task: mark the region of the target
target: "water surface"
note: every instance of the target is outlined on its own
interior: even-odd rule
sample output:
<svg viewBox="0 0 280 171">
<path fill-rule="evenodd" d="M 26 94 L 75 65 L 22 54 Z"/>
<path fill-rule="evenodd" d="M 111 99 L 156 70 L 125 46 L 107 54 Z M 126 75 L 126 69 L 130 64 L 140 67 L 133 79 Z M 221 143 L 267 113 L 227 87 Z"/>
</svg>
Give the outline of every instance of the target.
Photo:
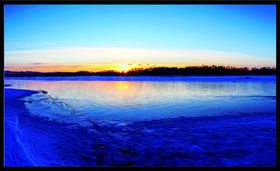
<svg viewBox="0 0 280 171">
<path fill-rule="evenodd" d="M 240 114 L 257 113 L 269 114 L 270 113 L 275 113 L 276 107 L 276 85 L 275 76 L 225 77 L 98 77 L 55 77 L 45 78 L 41 77 L 33 78 L 5 78 L 5 84 L 11 84 L 12 88 L 35 90 L 44 90 L 48 92 L 48 95 L 41 93 L 29 97 L 33 103 L 26 103 L 27 107 L 34 114 L 48 117 L 51 119 L 56 119 L 65 120 L 69 122 L 78 122 L 81 124 L 87 124 L 87 121 L 101 122 L 146 120 L 162 118 L 183 116 L 187 117 Z"/>
</svg>

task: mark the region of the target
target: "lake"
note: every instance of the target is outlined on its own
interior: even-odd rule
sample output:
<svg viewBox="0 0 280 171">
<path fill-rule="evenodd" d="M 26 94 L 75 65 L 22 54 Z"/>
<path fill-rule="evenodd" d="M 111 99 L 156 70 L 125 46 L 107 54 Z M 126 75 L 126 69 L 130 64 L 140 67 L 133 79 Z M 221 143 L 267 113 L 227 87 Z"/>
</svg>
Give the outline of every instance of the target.
<svg viewBox="0 0 280 171">
<path fill-rule="evenodd" d="M 116 122 L 123 123 L 138 120 L 147 120 L 163 118 L 173 118 L 181 116 L 189 117 L 223 115 L 235 115 L 253 113 L 251 114 L 261 113 L 265 114 L 272 113 L 276 113 L 276 76 L 238 76 L 178 77 L 113 77 L 94 76 L 90 77 L 57 77 L 15 78 L 5 77 L 5 84 L 11 84 L 11 88 L 34 90 L 46 90 L 48 94 L 41 93 L 25 98 L 33 103 L 25 103 L 32 114 L 47 117 L 50 119 L 61 120 L 72 123 L 77 123 L 81 125 L 87 125 L 92 122 L 105 123 L 112 123 Z"/>
</svg>

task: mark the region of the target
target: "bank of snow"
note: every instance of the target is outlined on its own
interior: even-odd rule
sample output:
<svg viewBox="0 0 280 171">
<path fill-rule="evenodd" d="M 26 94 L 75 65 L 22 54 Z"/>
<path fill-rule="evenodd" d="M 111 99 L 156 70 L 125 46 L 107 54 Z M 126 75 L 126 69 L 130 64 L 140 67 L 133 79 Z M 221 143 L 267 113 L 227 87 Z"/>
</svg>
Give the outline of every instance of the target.
<svg viewBox="0 0 280 171">
<path fill-rule="evenodd" d="M 76 125 L 74 126 L 60 120 L 50 120 L 44 116 L 44 110 L 41 115 L 32 115 L 25 107 L 22 98 L 38 92 L 32 91 L 19 90 L 6 88 L 5 91 L 5 125 L 4 162 L 5 166 L 28 166 L 32 165 L 37 166 L 275 166 L 276 162 L 276 114 L 264 114 L 244 113 L 239 115 L 189 118 L 185 117 L 160 119 L 147 121 L 141 121 L 124 124 L 111 124 L 99 125 L 93 122 L 90 126 L 85 127 Z"/>
<path fill-rule="evenodd" d="M 4 89 L 5 93 L 4 104 L 5 104 L 4 109 L 4 159 L 4 165 L 7 166 L 27 166 L 34 165 L 33 161 L 31 160 L 30 159 L 26 150 L 27 150 L 23 144 L 21 144 L 19 136 L 20 136 L 21 132 L 19 128 L 19 116 L 24 114 L 28 112 L 26 108 L 25 109 L 24 101 L 20 100 L 22 98 L 28 96 L 32 94 L 37 93 L 36 91 L 22 90 L 8 89 Z"/>
</svg>

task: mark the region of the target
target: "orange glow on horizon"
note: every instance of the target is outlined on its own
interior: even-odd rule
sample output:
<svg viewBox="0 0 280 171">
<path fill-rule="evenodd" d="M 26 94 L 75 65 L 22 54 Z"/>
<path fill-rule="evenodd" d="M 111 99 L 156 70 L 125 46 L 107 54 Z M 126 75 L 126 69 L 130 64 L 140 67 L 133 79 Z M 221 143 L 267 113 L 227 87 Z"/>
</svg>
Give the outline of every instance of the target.
<svg viewBox="0 0 280 171">
<path fill-rule="evenodd" d="M 184 67 L 188 65 L 178 64 L 87 64 L 85 65 L 38 65 L 18 66 L 5 66 L 5 70 L 12 71 L 23 71 L 44 72 L 75 72 L 84 71 L 93 72 L 110 71 L 123 72 L 125 73 L 132 69 L 143 68 L 143 69 L 153 67 L 157 67 L 161 66 L 168 67 Z"/>
<path fill-rule="evenodd" d="M 131 70 L 136 69 L 142 68 L 143 69 L 154 67 L 176 67 L 181 68 L 179 67 L 196 66 L 202 66 L 200 65 L 194 65 L 188 64 L 190 65 L 184 64 L 87 64 L 83 65 L 37 65 L 15 66 L 17 65 L 11 66 L 5 66 L 4 70 L 13 71 L 23 71 L 44 72 L 76 72 L 83 71 L 92 72 L 113 71 L 126 73 Z M 238 67 L 243 67 L 241 66 L 235 66 Z"/>
<path fill-rule="evenodd" d="M 44 72 L 75 72 L 84 71 L 93 72 L 110 71 L 123 72 L 127 72 L 132 68 L 140 68 L 136 66 L 134 66 L 128 67 L 127 64 L 88 64 L 84 65 L 40 65 L 20 66 L 5 66 L 5 70 L 14 71 L 25 71 Z"/>
</svg>

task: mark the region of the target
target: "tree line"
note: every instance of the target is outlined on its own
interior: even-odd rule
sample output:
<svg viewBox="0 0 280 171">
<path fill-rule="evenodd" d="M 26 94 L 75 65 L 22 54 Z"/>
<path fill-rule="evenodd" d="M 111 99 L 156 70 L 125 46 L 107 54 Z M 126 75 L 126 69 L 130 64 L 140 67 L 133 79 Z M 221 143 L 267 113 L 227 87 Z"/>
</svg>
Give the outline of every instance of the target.
<svg viewBox="0 0 280 171">
<path fill-rule="evenodd" d="M 244 75 L 276 75 L 276 67 L 262 67 L 258 68 L 254 67 L 253 68 L 243 67 L 224 66 L 210 65 L 212 66 L 204 65 L 201 66 L 189 66 L 181 68 L 175 67 L 162 67 L 140 68 L 134 68 L 126 72 L 119 72 L 112 70 L 108 71 L 94 72 L 85 71 L 73 72 L 37 72 L 23 71 L 21 72 L 5 71 L 5 76 L 17 77 L 20 76 L 65 76 L 102 76 L 226 76 L 235 75 L 239 76 Z"/>
</svg>

